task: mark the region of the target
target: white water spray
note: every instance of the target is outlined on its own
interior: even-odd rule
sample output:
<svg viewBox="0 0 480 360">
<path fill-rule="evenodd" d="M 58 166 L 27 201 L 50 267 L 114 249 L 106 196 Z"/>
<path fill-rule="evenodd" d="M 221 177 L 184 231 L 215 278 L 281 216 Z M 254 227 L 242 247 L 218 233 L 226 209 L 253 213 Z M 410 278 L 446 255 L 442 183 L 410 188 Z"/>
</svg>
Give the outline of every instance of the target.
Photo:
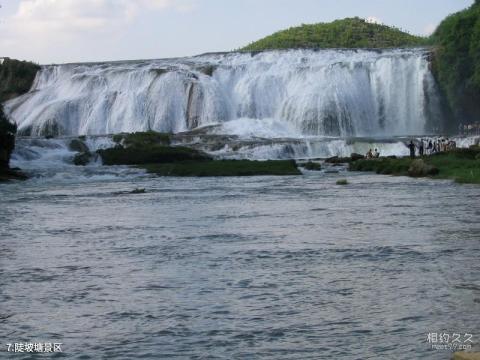
<svg viewBox="0 0 480 360">
<path fill-rule="evenodd" d="M 252 119 L 262 130 L 260 136 L 285 137 L 285 131 L 291 131 L 291 137 L 311 135 L 355 136 L 420 134 L 428 131 L 429 121 L 428 117 L 437 96 L 435 84 L 428 67 L 428 51 L 420 49 L 375 51 L 359 50 L 301 50 L 273 51 L 256 54 L 243 53 L 213 54 L 188 58 L 114 63 L 74 64 L 42 66 L 31 92 L 6 103 L 6 112 L 19 126 L 20 133 L 26 135 L 95 135 L 152 130 L 176 133 L 211 124 L 225 125 L 223 132 L 235 131 L 252 135 Z M 266 126 L 258 125 L 263 120 Z"/>
</svg>

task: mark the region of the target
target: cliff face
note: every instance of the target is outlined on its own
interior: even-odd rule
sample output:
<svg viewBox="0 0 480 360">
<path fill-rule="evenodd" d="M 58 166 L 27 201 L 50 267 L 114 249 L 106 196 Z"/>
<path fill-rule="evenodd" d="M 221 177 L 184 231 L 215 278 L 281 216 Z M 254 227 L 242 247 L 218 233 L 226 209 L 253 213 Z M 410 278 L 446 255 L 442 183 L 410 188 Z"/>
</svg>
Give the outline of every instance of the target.
<svg viewBox="0 0 480 360">
<path fill-rule="evenodd" d="M 25 93 L 29 91 L 35 78 L 36 74 L 40 67 L 37 65 L 29 62 L 14 60 L 6 58 L 0 65 L 0 174 L 8 172 L 10 157 L 15 145 L 15 141 L 16 125 L 11 123 L 4 113 L 3 110 L 2 102 Z"/>
<path fill-rule="evenodd" d="M 4 114 L 2 105 L 0 103 L 0 169 L 8 169 L 10 156 L 14 148 L 15 143 L 15 139 L 16 125 L 10 123 Z"/>
</svg>

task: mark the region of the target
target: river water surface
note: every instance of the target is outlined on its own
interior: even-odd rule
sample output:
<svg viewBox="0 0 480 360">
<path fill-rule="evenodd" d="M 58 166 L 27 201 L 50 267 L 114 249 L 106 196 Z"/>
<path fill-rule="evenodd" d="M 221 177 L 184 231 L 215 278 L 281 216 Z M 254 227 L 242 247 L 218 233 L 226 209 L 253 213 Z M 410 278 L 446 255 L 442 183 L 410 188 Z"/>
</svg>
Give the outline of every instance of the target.
<svg viewBox="0 0 480 360">
<path fill-rule="evenodd" d="M 478 186 L 458 185 L 450 182 L 348 173 L 349 186 L 335 186 L 338 175 L 310 174 L 296 177 L 196 178 L 154 178 L 147 176 L 111 176 L 35 178 L 24 183 L 0 184 L 0 319 L 1 359 L 38 358 L 5 352 L 7 342 L 61 342 L 63 353 L 56 356 L 78 359 L 449 359 L 449 351 L 432 350 L 427 342 L 428 333 L 471 333 L 476 345 L 480 336 L 480 192 Z M 134 188 L 146 188 L 146 194 L 128 194 Z"/>
</svg>

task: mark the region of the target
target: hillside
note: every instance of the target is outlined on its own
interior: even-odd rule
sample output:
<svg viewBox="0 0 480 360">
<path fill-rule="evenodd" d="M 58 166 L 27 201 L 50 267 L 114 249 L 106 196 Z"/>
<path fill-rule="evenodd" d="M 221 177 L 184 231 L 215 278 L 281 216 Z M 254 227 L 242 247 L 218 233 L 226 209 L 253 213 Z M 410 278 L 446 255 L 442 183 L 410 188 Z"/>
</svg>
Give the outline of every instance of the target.
<svg viewBox="0 0 480 360">
<path fill-rule="evenodd" d="M 357 17 L 338 20 L 329 23 L 321 23 L 308 25 L 304 25 L 277 32 L 258 41 L 252 43 L 240 50 L 245 51 L 258 51 L 276 49 L 299 48 L 391 48 L 396 47 L 419 46 L 425 45 L 428 41 L 427 39 L 409 34 L 398 29 L 384 25 L 367 22 L 366 20 Z"/>
<path fill-rule="evenodd" d="M 467 9 L 449 16 L 440 24 L 430 40 L 437 46 L 433 59 L 433 71 L 436 78 L 447 98 L 449 105 L 458 121 L 464 124 L 477 121 L 480 117 L 480 1 L 477 0 L 474 5 Z"/>
</svg>

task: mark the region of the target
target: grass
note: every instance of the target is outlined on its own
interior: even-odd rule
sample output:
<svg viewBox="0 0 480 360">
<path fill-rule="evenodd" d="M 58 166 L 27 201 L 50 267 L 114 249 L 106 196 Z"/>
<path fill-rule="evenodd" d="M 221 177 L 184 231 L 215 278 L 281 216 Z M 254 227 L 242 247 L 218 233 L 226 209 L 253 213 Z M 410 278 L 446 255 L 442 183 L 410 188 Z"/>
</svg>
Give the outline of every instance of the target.
<svg viewBox="0 0 480 360">
<path fill-rule="evenodd" d="M 242 49 L 242 51 L 259 51 L 275 49 L 304 48 L 389 48 L 411 46 L 421 46 L 427 44 L 428 39 L 410 34 L 397 28 L 385 25 L 367 22 L 366 20 L 356 17 L 339 20 L 328 23 L 304 24 L 298 27 L 293 27 L 286 30 L 280 31 L 250 44 Z"/>
<path fill-rule="evenodd" d="M 188 161 L 171 163 L 155 164 L 149 164 L 141 166 L 149 172 L 162 176 L 177 176 L 182 177 L 193 176 L 197 177 L 216 176 L 249 176 L 276 175 L 280 176 L 285 175 L 300 175 L 301 173 L 297 168 L 295 161 L 291 160 L 265 161 L 233 160 L 213 160 L 209 161 Z"/>
<path fill-rule="evenodd" d="M 463 183 L 480 184 L 480 161 L 479 156 L 480 152 L 480 148 L 472 148 L 470 149 L 459 149 L 452 151 L 429 156 L 425 156 L 421 158 L 425 163 L 438 169 L 438 174 L 430 177 L 436 179 L 451 179 L 459 183 Z M 409 158 L 399 158 L 395 159 L 385 158 L 380 159 L 360 160 L 351 163 L 349 169 L 352 171 L 372 171 L 378 174 L 399 175 L 409 176 L 408 171 L 413 160 Z"/>
</svg>

